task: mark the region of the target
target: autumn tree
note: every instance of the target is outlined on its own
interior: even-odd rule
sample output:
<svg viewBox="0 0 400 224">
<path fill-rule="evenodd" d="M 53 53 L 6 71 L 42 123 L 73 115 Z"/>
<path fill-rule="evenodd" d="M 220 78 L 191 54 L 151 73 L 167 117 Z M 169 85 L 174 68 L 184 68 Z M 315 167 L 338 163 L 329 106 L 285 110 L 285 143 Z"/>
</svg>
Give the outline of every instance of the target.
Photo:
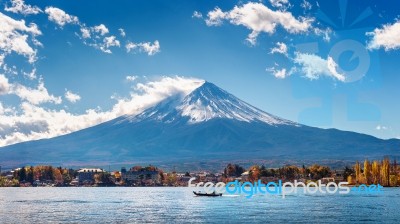
<svg viewBox="0 0 400 224">
<path fill-rule="evenodd" d="M 354 173 L 354 169 L 351 168 L 347 166 L 346 165 L 343 172 L 343 176 L 344 180 L 348 179 L 348 177 L 353 175 Z"/>
<path fill-rule="evenodd" d="M 364 164 L 364 168 L 363 172 L 364 178 L 366 184 L 370 184 L 371 182 L 371 166 L 368 160 L 369 159 L 365 159 Z"/>
<path fill-rule="evenodd" d="M 61 172 L 61 168 L 58 168 L 54 169 L 53 173 L 54 179 L 57 184 L 62 185 L 64 182 L 63 177 Z"/>
<path fill-rule="evenodd" d="M 314 164 L 309 168 L 311 176 L 312 179 L 316 179 L 317 180 L 326 177 L 330 176 L 331 172 L 330 168 L 325 166 L 317 165 L 319 164 Z"/>
<path fill-rule="evenodd" d="M 347 176 L 347 180 L 348 184 L 352 185 L 355 184 L 355 179 L 352 175 L 348 175 L 350 176 Z"/>
<path fill-rule="evenodd" d="M 382 160 L 381 169 L 381 173 L 380 171 L 381 177 L 381 185 L 385 186 L 389 186 L 390 182 L 390 161 L 388 157 L 385 157 L 383 161 Z"/>
<path fill-rule="evenodd" d="M 360 183 L 362 183 L 361 168 L 360 163 L 357 161 L 354 167 L 355 173 L 355 182 L 359 184 Z"/>
<path fill-rule="evenodd" d="M 177 183 L 177 176 L 175 172 L 171 172 L 173 173 L 169 173 L 167 174 L 166 183 L 169 186 L 175 186 Z"/>
<path fill-rule="evenodd" d="M 245 172 L 245 169 L 242 167 L 236 164 L 228 164 L 226 168 L 224 170 L 224 176 L 227 177 L 240 177 L 243 172 Z"/>
<path fill-rule="evenodd" d="M 260 177 L 260 167 L 257 165 L 253 165 L 255 166 L 250 167 L 249 172 L 249 181 L 253 182 L 258 180 Z"/>
<path fill-rule="evenodd" d="M 373 161 L 371 169 L 371 175 L 372 183 L 375 184 L 381 183 L 380 182 L 380 167 L 379 162 L 375 160 L 376 161 Z"/>
</svg>

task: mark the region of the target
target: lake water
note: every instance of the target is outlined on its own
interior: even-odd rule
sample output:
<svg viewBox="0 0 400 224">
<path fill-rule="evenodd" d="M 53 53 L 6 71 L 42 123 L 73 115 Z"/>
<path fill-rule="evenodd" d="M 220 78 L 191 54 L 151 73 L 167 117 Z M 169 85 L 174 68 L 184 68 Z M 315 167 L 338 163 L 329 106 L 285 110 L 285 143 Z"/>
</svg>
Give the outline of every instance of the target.
<svg viewBox="0 0 400 224">
<path fill-rule="evenodd" d="M 279 196 L 263 195 L 257 195 L 249 199 L 243 196 L 203 197 L 195 197 L 190 188 L 121 188 L 0 188 L 0 223 L 137 223 L 150 222 L 159 223 L 194 222 L 200 223 L 233 222 L 249 223 L 253 222 L 306 223 L 347 223 L 351 222 L 388 223 L 400 223 L 400 188 L 384 188 L 384 193 L 376 194 L 320 195 L 306 195 L 302 194 L 290 195 L 283 199 Z"/>
</svg>

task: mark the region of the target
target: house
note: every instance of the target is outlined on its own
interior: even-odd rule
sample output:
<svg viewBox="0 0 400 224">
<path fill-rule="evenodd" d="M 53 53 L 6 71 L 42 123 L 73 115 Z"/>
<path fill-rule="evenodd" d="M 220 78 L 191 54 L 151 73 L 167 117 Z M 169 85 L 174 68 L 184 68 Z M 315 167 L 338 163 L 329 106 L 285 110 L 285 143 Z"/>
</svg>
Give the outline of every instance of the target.
<svg viewBox="0 0 400 224">
<path fill-rule="evenodd" d="M 246 171 L 242 173 L 240 178 L 236 178 L 237 180 L 245 182 L 249 180 L 249 171 Z"/>
<path fill-rule="evenodd" d="M 101 169 L 97 168 L 82 168 L 76 172 L 78 172 L 78 178 L 79 184 L 92 184 L 94 181 L 94 176 L 95 174 L 104 173 L 105 171 Z"/>
<path fill-rule="evenodd" d="M 122 179 L 126 181 L 127 182 L 137 182 L 146 181 L 150 180 L 156 183 L 159 182 L 159 172 L 157 171 L 139 170 L 137 171 L 131 170 L 125 172 L 121 172 L 122 175 Z"/>
<path fill-rule="evenodd" d="M 325 178 L 320 179 L 321 183 L 324 184 L 331 183 L 329 182 L 333 182 L 336 180 L 332 177 L 323 177 Z"/>
<path fill-rule="evenodd" d="M 345 171 L 343 170 L 335 170 L 333 174 L 333 177 L 336 182 L 338 182 L 345 181 L 344 177 Z"/>
</svg>

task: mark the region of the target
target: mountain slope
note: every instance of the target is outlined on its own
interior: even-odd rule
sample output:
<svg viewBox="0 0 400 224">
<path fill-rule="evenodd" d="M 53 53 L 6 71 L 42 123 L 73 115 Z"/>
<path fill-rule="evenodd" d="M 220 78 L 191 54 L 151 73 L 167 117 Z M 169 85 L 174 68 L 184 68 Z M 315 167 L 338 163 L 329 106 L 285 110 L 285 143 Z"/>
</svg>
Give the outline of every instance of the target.
<svg viewBox="0 0 400 224">
<path fill-rule="evenodd" d="M 1 148 L 0 164 L 11 166 L 37 163 L 72 165 L 95 164 L 129 164 L 138 163 L 169 164 L 217 161 L 226 162 L 250 159 L 299 160 L 347 159 L 379 158 L 385 155 L 400 155 L 400 140 L 383 140 L 367 135 L 333 129 L 322 129 L 305 126 L 283 119 L 260 110 L 250 105 L 212 84 L 205 81 L 204 84 L 187 95 L 175 95 L 144 111 L 136 116 L 123 116 L 96 126 L 63 136 L 54 138 L 17 144 Z"/>
</svg>

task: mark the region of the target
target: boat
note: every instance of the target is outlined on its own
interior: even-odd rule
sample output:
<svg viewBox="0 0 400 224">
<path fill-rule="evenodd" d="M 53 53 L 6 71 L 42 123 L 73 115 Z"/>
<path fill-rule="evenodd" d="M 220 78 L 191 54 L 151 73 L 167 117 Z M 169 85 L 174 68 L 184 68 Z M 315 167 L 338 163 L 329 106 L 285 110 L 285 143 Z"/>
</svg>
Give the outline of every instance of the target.
<svg viewBox="0 0 400 224">
<path fill-rule="evenodd" d="M 202 196 L 215 197 L 222 196 L 222 193 L 214 193 L 216 192 L 209 193 L 205 193 L 197 192 L 193 191 L 193 193 L 197 196 Z"/>
</svg>

